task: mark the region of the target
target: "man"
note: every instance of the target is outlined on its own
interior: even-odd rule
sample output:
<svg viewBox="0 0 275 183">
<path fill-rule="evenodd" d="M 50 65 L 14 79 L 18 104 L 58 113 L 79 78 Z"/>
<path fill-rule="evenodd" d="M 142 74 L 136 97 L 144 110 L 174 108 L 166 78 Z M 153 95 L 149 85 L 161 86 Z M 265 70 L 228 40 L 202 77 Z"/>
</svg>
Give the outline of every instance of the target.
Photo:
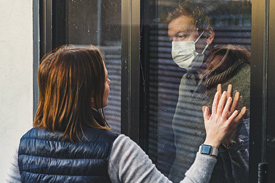
<svg viewBox="0 0 275 183">
<path fill-rule="evenodd" d="M 236 46 L 228 45 L 221 47 L 214 47 L 215 35 L 214 29 L 211 25 L 211 17 L 207 15 L 209 11 L 213 11 L 217 4 L 196 4 L 186 2 L 170 13 L 167 19 L 169 23 L 168 28 L 168 34 L 172 41 L 172 56 L 173 60 L 178 66 L 187 70 L 187 73 L 182 77 L 179 89 L 179 96 L 177 106 L 172 123 L 175 135 L 176 157 L 169 176 L 176 183 L 184 177 L 184 173 L 194 161 L 196 151 L 203 142 L 205 136 L 205 132 L 201 110 L 203 105 L 207 105 L 212 102 L 211 99 L 216 91 L 217 84 L 221 83 L 224 89 L 231 83 L 242 95 L 244 106 L 249 107 L 250 72 L 249 59 L 249 54 L 246 50 Z M 247 153 L 248 135 L 244 125 L 240 127 L 241 134 L 230 134 L 223 142 L 224 146 L 219 149 L 218 162 L 216 166 L 210 182 L 246 182 L 248 174 L 248 155 Z M 246 111 L 244 107 L 240 113 L 242 117 Z M 230 84 L 229 90 L 233 90 Z M 220 85 L 218 90 L 222 90 Z"/>
</svg>

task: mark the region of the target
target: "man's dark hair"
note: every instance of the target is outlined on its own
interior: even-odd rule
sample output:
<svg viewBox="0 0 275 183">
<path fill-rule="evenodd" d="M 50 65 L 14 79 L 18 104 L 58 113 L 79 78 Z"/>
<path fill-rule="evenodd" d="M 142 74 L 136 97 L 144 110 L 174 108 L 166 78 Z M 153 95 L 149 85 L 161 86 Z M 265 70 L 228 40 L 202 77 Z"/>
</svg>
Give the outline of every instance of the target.
<svg viewBox="0 0 275 183">
<path fill-rule="evenodd" d="M 169 23 L 173 20 L 183 15 L 186 16 L 190 16 L 193 20 L 194 25 L 196 26 L 199 31 L 203 31 L 209 24 L 211 26 L 213 22 L 209 14 L 216 6 L 217 8 L 217 3 L 213 2 L 214 1 L 208 2 L 209 1 L 198 2 L 194 2 L 194 0 L 186 0 L 177 7 L 176 9 L 169 13 L 166 19 L 167 22 Z"/>
</svg>

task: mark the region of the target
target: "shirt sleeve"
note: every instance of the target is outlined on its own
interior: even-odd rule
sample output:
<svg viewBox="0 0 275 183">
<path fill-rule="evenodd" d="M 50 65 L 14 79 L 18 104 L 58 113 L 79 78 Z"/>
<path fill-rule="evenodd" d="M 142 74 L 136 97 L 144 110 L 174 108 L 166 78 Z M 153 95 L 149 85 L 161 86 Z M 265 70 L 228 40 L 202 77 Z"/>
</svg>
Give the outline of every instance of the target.
<svg viewBox="0 0 275 183">
<path fill-rule="evenodd" d="M 119 135 L 115 141 L 114 141 L 112 149 L 109 160 L 108 173 L 112 182 L 133 182 L 138 183 L 142 182 L 145 183 L 149 182 L 160 183 L 171 183 L 171 181 L 158 170 L 149 158 L 141 148 L 133 141 L 128 137 L 124 135 Z M 197 153 L 195 161 L 188 171 L 187 170 L 186 177 L 180 183 L 206 183 L 210 180 L 212 172 L 217 160 L 209 156 Z"/>
<path fill-rule="evenodd" d="M 7 182 L 10 183 L 21 183 L 21 179 L 18 163 L 18 148 L 14 154 L 12 163 L 11 163 L 8 175 L 8 179 Z"/>
</svg>

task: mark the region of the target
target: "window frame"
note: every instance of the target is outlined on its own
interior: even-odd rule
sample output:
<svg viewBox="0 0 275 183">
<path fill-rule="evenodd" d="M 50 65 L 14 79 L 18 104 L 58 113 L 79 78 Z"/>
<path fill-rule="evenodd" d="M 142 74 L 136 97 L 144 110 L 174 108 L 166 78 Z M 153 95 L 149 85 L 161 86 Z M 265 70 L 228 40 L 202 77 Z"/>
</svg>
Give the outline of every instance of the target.
<svg viewBox="0 0 275 183">
<path fill-rule="evenodd" d="M 39 12 L 39 1 L 35 0 L 33 0 L 33 121 L 35 118 L 36 112 L 38 107 L 39 97 L 39 92 L 38 83 L 37 72 L 40 60 L 40 48 L 39 43 L 40 45 L 39 22 L 39 17 L 40 19 Z"/>
<path fill-rule="evenodd" d="M 139 144 L 141 138 L 140 133 L 141 133 L 140 122 L 140 110 L 139 106 L 140 102 L 140 90 L 139 92 L 140 84 L 140 0 L 134 0 L 136 1 L 128 0 L 122 0 L 121 3 L 121 17 L 122 35 L 128 35 L 121 37 L 122 41 L 121 70 L 121 133 L 128 135 L 133 140 Z"/>
<path fill-rule="evenodd" d="M 274 70 L 272 73 L 272 69 L 275 69 L 275 66 L 270 59 L 275 56 L 271 50 L 275 45 L 271 42 L 274 41 L 275 32 L 274 25 L 274 11 L 272 11 L 272 6 L 274 10 L 274 4 L 271 4 L 269 0 L 262 1 L 254 0 L 252 4 L 251 40 L 251 84 L 250 88 L 251 94 L 250 98 L 251 104 L 250 114 L 251 118 L 250 123 L 250 152 L 254 152 L 249 154 L 249 182 L 255 183 L 258 182 L 267 182 L 271 181 L 270 176 L 275 176 L 270 174 L 268 176 L 268 161 L 274 161 L 274 157 L 268 159 L 267 154 L 272 153 L 271 148 L 268 148 L 267 143 L 272 141 L 267 137 L 272 135 L 267 133 L 269 128 L 275 130 L 271 121 L 274 120 L 275 115 L 271 113 L 272 107 L 272 93 L 275 89 L 275 87 L 272 83 L 272 76 L 274 79 Z"/>
<path fill-rule="evenodd" d="M 270 172 L 268 175 L 268 182 L 274 181 L 275 179 L 275 174 L 271 173 L 275 168 L 275 156 L 274 158 L 275 150 L 275 125 L 274 120 L 275 122 L 275 116 L 273 111 L 275 107 L 275 85 L 274 81 L 275 75 L 274 69 L 275 71 L 275 51 L 274 53 L 275 45 L 275 5 L 274 1 L 270 1 L 269 8 L 269 24 L 268 31 L 269 29 L 268 40 L 268 54 L 267 75 L 267 103 L 268 101 L 267 108 L 267 126 L 266 130 L 267 136 L 266 134 L 267 148 L 266 160 L 269 164 L 268 171 Z"/>
<path fill-rule="evenodd" d="M 254 183 L 258 182 L 258 167 L 260 163 L 271 162 L 270 167 L 274 167 L 274 157 L 271 155 L 275 153 L 274 147 L 274 135 L 270 132 L 275 131 L 275 124 L 271 122 L 275 120 L 275 115 L 271 112 L 275 107 L 275 101 L 274 97 L 275 89 L 275 85 L 272 78 L 275 78 L 275 62 L 275 54 L 274 50 L 275 46 L 275 4 L 268 0 L 263 1 L 259 0 L 253 0 L 252 5 L 251 40 L 251 81 L 250 92 L 251 96 L 250 123 L 250 151 L 249 168 L 249 182 Z M 148 141 L 148 113 L 147 109 L 148 101 L 148 86 L 146 82 L 148 78 L 149 69 L 146 65 L 147 51 L 148 45 L 146 37 L 146 22 L 141 21 L 143 16 L 147 16 L 146 11 L 146 0 L 121 0 L 122 22 L 122 32 L 121 87 L 121 133 L 125 134 L 141 145 L 144 150 L 147 151 Z M 51 50 L 66 43 L 66 1 L 60 0 L 41 0 L 37 1 L 33 0 L 33 9 L 34 13 L 38 13 L 39 6 L 39 20 L 34 19 L 34 87 L 33 91 L 34 97 L 34 115 L 37 108 L 38 97 L 37 71 L 39 63 L 38 59 Z M 270 172 L 268 182 L 274 180 L 274 176 Z M 267 181 L 264 177 L 262 182 Z M 40 44 L 38 43 L 40 36 Z"/>
</svg>

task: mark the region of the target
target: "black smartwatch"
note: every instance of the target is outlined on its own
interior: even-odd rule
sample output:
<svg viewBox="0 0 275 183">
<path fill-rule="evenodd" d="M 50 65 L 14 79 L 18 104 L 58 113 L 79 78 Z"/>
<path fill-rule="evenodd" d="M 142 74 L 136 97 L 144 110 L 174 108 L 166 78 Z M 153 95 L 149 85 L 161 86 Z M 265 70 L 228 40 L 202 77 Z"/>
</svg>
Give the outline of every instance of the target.
<svg viewBox="0 0 275 183">
<path fill-rule="evenodd" d="M 218 149 L 215 148 L 210 145 L 202 144 L 199 149 L 199 152 L 202 154 L 213 156 L 216 156 L 217 158 L 218 153 Z"/>
</svg>

